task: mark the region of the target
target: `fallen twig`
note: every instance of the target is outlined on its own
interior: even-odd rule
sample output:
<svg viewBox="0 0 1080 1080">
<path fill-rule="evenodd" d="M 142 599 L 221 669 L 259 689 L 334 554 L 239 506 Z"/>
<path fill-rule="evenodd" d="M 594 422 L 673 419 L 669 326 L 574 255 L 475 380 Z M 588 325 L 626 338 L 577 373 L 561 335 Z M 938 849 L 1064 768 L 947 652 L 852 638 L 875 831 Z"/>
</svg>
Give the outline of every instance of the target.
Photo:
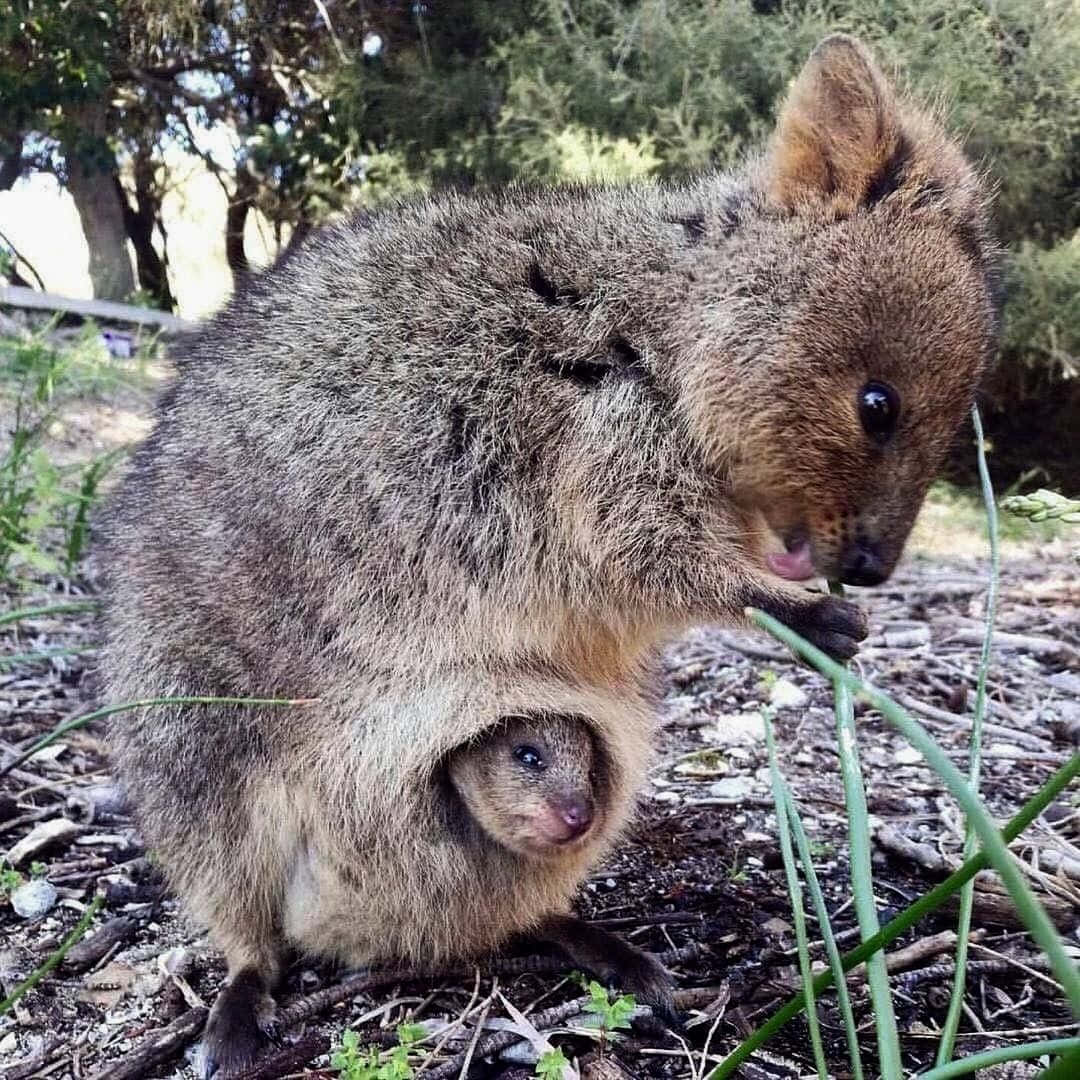
<svg viewBox="0 0 1080 1080">
<path fill-rule="evenodd" d="M 187 1011 L 166 1026 L 155 1031 L 131 1054 L 119 1061 L 111 1063 L 94 1075 L 93 1080 L 143 1080 L 151 1071 L 181 1053 L 184 1047 L 200 1034 L 209 1011 L 205 1008 L 197 1007 Z"/>
</svg>

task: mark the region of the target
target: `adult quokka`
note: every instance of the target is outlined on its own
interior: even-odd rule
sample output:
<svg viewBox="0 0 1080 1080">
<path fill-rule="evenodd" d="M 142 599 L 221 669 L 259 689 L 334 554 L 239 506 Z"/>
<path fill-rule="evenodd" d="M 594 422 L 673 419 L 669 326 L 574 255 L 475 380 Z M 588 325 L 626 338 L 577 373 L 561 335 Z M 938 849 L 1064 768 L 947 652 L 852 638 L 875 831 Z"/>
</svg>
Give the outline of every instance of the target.
<svg viewBox="0 0 1080 1080">
<path fill-rule="evenodd" d="M 289 945 L 356 964 L 382 959 L 428 962 L 487 949 L 566 910 L 580 878 L 617 838 L 646 767 L 654 707 L 647 689 L 658 645 L 693 622 L 740 619 L 747 604 L 769 611 L 839 658 L 853 655 L 865 620 L 849 602 L 807 592 L 798 583 L 818 573 L 866 586 L 887 577 L 995 344 L 994 246 L 988 231 L 986 190 L 933 117 L 900 100 L 858 42 L 836 35 L 817 47 L 791 90 L 768 148 L 734 174 L 708 174 L 691 183 L 438 197 L 318 232 L 281 266 L 251 280 L 223 312 L 177 348 L 178 376 L 108 515 L 106 561 L 112 577 L 103 665 L 107 695 L 116 700 L 183 694 L 314 697 L 309 709 L 153 707 L 115 721 L 112 738 L 120 774 L 175 888 L 225 949 L 232 979 L 213 1010 L 210 1058 L 231 1068 L 254 1054 L 257 1011 Z M 445 857 L 456 841 L 438 794 L 446 755 L 508 715 L 586 717 L 606 765 L 606 812 L 571 861 L 529 863 L 529 873 L 478 875 L 472 860 Z"/>
</svg>

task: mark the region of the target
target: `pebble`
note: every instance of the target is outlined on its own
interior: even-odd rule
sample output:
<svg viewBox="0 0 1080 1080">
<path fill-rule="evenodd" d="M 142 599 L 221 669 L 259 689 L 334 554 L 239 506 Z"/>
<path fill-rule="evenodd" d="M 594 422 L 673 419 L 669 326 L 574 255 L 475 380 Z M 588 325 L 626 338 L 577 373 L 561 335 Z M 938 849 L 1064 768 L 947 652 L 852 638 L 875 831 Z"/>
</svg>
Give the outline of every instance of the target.
<svg viewBox="0 0 1080 1080">
<path fill-rule="evenodd" d="M 782 678 L 776 681 L 771 688 L 769 696 L 770 704 L 779 709 L 788 708 L 799 708 L 805 706 L 808 701 L 808 694 L 789 680 Z"/>
<path fill-rule="evenodd" d="M 747 777 L 739 775 L 725 778 L 709 785 L 708 793 L 711 798 L 739 801 L 749 796 L 754 790 L 753 784 Z"/>
<path fill-rule="evenodd" d="M 10 1032 L 0 1040 L 0 1054 L 7 1055 L 14 1054 L 18 1045 L 18 1041 L 15 1032 Z"/>
<path fill-rule="evenodd" d="M 57 889 L 44 879 L 33 879 L 15 888 L 10 897 L 11 906 L 20 917 L 27 919 L 36 919 L 42 917 L 56 904 L 58 897 Z"/>
</svg>

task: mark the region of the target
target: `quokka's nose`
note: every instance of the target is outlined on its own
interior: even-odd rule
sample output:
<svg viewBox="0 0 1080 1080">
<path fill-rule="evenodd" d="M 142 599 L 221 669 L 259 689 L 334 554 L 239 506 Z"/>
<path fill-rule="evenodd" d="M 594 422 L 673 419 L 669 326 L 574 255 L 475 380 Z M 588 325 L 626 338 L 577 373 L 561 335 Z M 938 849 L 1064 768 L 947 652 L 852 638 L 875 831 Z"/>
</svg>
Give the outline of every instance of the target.
<svg viewBox="0 0 1080 1080">
<path fill-rule="evenodd" d="M 865 539 L 859 539 L 846 546 L 841 561 L 841 581 L 847 584 L 865 586 L 876 585 L 886 580 L 888 573 L 884 560 L 877 545 Z"/>
</svg>

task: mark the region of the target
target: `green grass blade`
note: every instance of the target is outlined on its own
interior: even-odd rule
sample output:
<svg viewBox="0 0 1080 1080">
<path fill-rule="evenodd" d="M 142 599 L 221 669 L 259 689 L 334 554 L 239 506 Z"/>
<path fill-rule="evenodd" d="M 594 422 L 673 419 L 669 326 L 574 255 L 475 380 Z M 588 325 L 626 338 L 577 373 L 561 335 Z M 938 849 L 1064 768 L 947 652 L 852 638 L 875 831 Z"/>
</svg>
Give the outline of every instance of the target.
<svg viewBox="0 0 1080 1080">
<path fill-rule="evenodd" d="M 786 785 L 780 773 L 772 727 L 771 710 L 762 710 L 762 716 L 769 758 L 770 776 L 783 864 L 794 921 L 800 968 L 807 1003 L 806 1008 L 812 1048 L 819 1079 L 828 1080 L 828 1070 L 822 1042 L 813 989 L 813 980 L 802 890 L 799 881 L 791 839 L 789 805 L 786 795 Z"/>
<path fill-rule="evenodd" d="M 1040 1073 L 1038 1080 L 1073 1080 L 1080 1075 L 1080 1048 L 1068 1050 L 1056 1061 Z"/>
<path fill-rule="evenodd" d="M 1052 1053 L 1059 1054 L 1080 1050 L 1080 1038 L 1067 1038 L 998 1048 L 968 1056 L 919 1074 L 918 1080 L 950 1080 L 954 1077 L 962 1076 L 993 1065 L 1009 1061 L 1029 1059 Z"/>
<path fill-rule="evenodd" d="M 788 645 L 826 676 L 843 682 L 849 690 L 862 696 L 875 708 L 920 752 L 971 821 L 984 851 L 1008 891 L 1019 916 L 1049 961 L 1053 974 L 1064 989 L 1073 1012 L 1080 1017 L 1080 973 L 1068 956 L 1052 923 L 1016 864 L 994 823 L 959 771 L 925 728 L 883 693 L 866 686 L 843 667 L 773 617 L 755 609 L 747 609 L 750 619 Z"/>
<path fill-rule="evenodd" d="M 978 469 L 987 518 L 987 528 L 991 566 L 986 600 L 985 629 L 977 675 L 976 698 L 969 747 L 969 783 L 973 794 L 978 796 L 981 767 L 982 727 L 986 711 L 986 690 L 996 613 L 1000 566 L 997 514 L 993 490 L 986 459 L 983 431 L 977 406 L 972 407 L 972 418 L 976 439 Z M 935 1064 L 940 1067 L 952 1059 L 966 988 L 966 968 L 974 899 L 974 882 L 970 882 L 961 890 L 954 978 L 950 1003 L 944 1024 Z M 966 820 L 963 858 L 970 858 L 977 846 L 975 833 L 971 821 Z"/>
<path fill-rule="evenodd" d="M 33 755 L 67 733 L 91 722 L 121 712 L 140 708 L 164 705 L 193 705 L 216 704 L 271 706 L 302 706 L 313 704 L 317 699 L 292 699 L 195 696 L 178 696 L 141 699 L 101 708 L 62 723 L 39 739 L 13 761 L 0 768 L 0 777 L 23 764 Z"/>
<path fill-rule="evenodd" d="M 863 1073 L 857 1027 L 855 1021 L 841 957 L 832 929 L 823 894 L 813 864 L 810 846 L 790 789 L 785 782 L 785 800 L 789 819 L 803 868 L 803 872 L 819 924 L 837 995 L 839 1007 L 844 1026 L 852 1073 L 854 1080 L 863 1080 Z"/>
<path fill-rule="evenodd" d="M 0 1004 L 0 1017 L 9 1011 L 21 997 L 28 992 L 62 961 L 68 952 L 85 934 L 94 916 L 104 903 L 104 897 L 97 895 L 89 905 L 77 924 L 55 952 L 24 981 L 15 988 Z"/>
<path fill-rule="evenodd" d="M 53 605 L 21 609 L 0 614 L 0 626 L 32 618 L 87 611 L 96 609 L 98 605 L 97 600 L 84 600 Z"/>
<path fill-rule="evenodd" d="M 864 942 L 880 930 L 875 898 L 871 861 L 871 845 L 864 782 L 858 756 L 853 702 L 849 683 L 834 678 L 834 697 L 839 756 L 849 826 L 850 876 L 857 922 Z M 903 1073 L 898 1033 L 884 954 L 880 951 L 867 959 L 867 983 L 872 1003 L 878 1043 L 879 1071 L 883 1080 L 901 1080 Z M 842 586 L 830 586 L 831 591 L 842 594 Z"/>
<path fill-rule="evenodd" d="M 881 929 L 877 935 L 841 956 L 842 970 L 847 972 L 864 962 L 868 956 L 881 949 L 908 931 L 922 919 L 939 908 L 977 874 L 991 865 L 984 852 L 979 852 L 927 893 L 901 912 Z M 1003 842 L 1007 845 L 1019 837 L 1036 819 L 1080 774 L 1080 754 L 1076 754 L 1056 771 L 1010 820 L 1001 832 Z M 805 994 L 800 990 L 737 1047 L 709 1075 L 708 1080 L 727 1080 L 758 1049 L 765 1044 L 805 1007 Z M 834 984 L 833 971 L 825 971 L 816 976 L 813 983 L 814 993 L 819 994 Z M 1063 1076 L 1054 1080 L 1072 1080 Z"/>
</svg>

